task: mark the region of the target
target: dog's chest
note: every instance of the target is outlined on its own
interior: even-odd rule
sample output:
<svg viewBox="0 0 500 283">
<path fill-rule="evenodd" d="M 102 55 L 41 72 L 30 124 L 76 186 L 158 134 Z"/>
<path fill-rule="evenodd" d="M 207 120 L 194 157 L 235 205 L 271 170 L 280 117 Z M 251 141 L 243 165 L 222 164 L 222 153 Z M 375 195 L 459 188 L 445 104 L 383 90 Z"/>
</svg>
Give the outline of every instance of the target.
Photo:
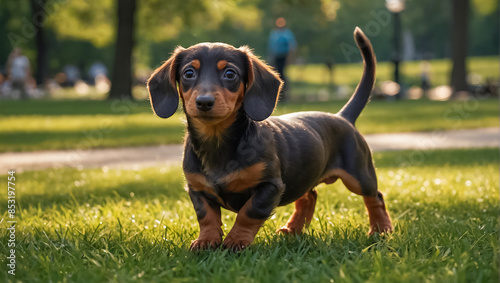
<svg viewBox="0 0 500 283">
<path fill-rule="evenodd" d="M 266 166 L 264 162 L 260 162 L 231 172 L 215 173 L 210 172 L 204 173 L 195 173 L 185 172 L 185 176 L 190 190 L 199 191 L 215 197 L 220 201 L 218 202 L 224 201 L 225 196 L 229 195 L 240 194 L 258 185 L 262 180 Z"/>
</svg>

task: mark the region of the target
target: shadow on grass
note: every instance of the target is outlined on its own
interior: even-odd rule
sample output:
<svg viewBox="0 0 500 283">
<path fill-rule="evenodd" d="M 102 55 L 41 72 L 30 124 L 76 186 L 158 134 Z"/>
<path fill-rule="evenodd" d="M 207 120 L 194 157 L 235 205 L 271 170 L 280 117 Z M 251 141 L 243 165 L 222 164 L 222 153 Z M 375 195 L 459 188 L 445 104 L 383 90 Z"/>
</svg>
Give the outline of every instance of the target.
<svg viewBox="0 0 500 283">
<path fill-rule="evenodd" d="M 140 127 L 137 126 L 111 129 L 109 133 L 104 133 L 98 130 L 91 130 L 85 131 L 89 137 L 86 136 L 83 130 L 47 132 L 5 132 L 0 139 L 0 152 L 35 150 L 40 150 L 40 148 L 47 150 L 53 149 L 86 150 L 91 146 L 95 148 L 138 145 L 143 146 L 153 144 L 176 144 L 181 142 L 184 134 L 184 125 L 180 124 L 166 127 L 161 125 L 155 126 L 144 125 Z"/>
<path fill-rule="evenodd" d="M 134 181 L 128 182 L 115 186 L 100 186 L 90 189 L 83 187 L 76 189 L 72 183 L 67 186 L 73 188 L 63 191 L 26 194 L 19 194 L 17 201 L 22 209 L 34 208 L 38 207 L 42 209 L 48 208 L 52 208 L 60 206 L 70 208 L 79 207 L 89 202 L 93 206 L 102 206 L 111 201 L 115 202 L 122 201 L 148 203 L 156 199 L 185 200 L 189 198 L 183 187 L 183 180 L 179 178 L 168 182 L 161 182 L 164 180 L 152 181 Z"/>
<path fill-rule="evenodd" d="M 35 115 L 53 116 L 68 115 L 93 115 L 97 114 L 118 115 L 144 113 L 152 113 L 151 107 L 149 101 L 144 101 L 110 100 L 99 101 L 91 100 L 30 100 L 26 101 L 14 100 L 5 100 L 0 107 L 0 112 L 2 116 L 8 116 L 13 115 L 17 116 L 28 115 L 26 116 Z"/>
</svg>

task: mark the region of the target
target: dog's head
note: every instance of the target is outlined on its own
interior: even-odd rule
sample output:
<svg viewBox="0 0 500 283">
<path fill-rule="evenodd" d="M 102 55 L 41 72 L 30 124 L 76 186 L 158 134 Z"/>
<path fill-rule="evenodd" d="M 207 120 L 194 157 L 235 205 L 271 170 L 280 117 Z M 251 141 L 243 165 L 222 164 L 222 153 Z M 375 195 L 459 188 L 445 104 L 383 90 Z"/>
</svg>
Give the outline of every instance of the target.
<svg viewBox="0 0 500 283">
<path fill-rule="evenodd" d="M 255 56 L 247 46 L 238 48 L 222 43 L 202 43 L 186 48 L 178 47 L 167 61 L 152 74 L 147 83 L 149 91 L 151 104 L 154 111 L 159 117 L 167 118 L 174 114 L 178 106 L 180 96 L 183 102 L 185 111 L 188 116 L 194 119 L 211 124 L 226 120 L 242 106 L 248 117 L 257 121 L 263 120 L 271 115 L 276 105 L 282 82 L 276 72 Z"/>
</svg>

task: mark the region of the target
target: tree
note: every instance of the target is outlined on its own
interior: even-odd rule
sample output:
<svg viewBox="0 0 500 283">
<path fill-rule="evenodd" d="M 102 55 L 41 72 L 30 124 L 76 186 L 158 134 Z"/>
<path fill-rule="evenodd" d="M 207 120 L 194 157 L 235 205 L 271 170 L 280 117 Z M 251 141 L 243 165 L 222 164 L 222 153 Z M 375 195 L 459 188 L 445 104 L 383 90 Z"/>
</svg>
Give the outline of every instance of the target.
<svg viewBox="0 0 500 283">
<path fill-rule="evenodd" d="M 450 84 L 453 90 L 453 97 L 456 97 L 456 94 L 461 91 L 468 91 L 466 63 L 468 40 L 468 28 L 469 12 L 470 0 L 452 0 L 452 22 L 451 55 L 453 64 Z"/>
<path fill-rule="evenodd" d="M 116 31 L 115 57 L 111 74 L 111 89 L 109 98 L 127 97 L 131 98 L 132 79 L 133 75 L 132 64 L 132 56 L 134 49 L 135 32 L 141 47 L 145 47 L 143 43 L 163 41 L 177 36 L 179 31 L 186 27 L 201 27 L 205 29 L 217 29 L 223 22 L 227 20 L 240 24 L 245 28 L 255 28 L 259 27 L 258 21 L 260 14 L 253 1 L 249 3 L 237 3 L 232 0 L 220 0 L 214 1 L 210 0 L 174 1 L 152 0 L 137 2 L 137 0 L 116 0 L 116 4 L 111 0 L 89 0 L 87 1 L 68 1 L 61 8 L 59 12 L 53 15 L 55 20 L 53 26 L 57 34 L 67 37 L 89 40 L 96 45 L 105 46 L 113 41 L 113 31 Z M 117 10 L 117 30 L 113 29 L 112 18 L 108 16 Z"/>
<path fill-rule="evenodd" d="M 386 28 L 388 23 L 381 15 L 387 12 L 383 1 L 359 0 L 355 1 L 343 0 L 192 0 L 188 1 L 174 0 L 136 0 L 134 27 L 133 66 L 142 73 L 138 75 L 145 78 L 150 68 L 165 60 L 177 45 L 187 46 L 204 41 L 220 41 L 239 46 L 247 44 L 254 48 L 256 53 L 265 57 L 269 31 L 273 28 L 276 17 L 285 16 L 299 43 L 298 55 L 310 63 L 322 63 L 326 57 L 332 57 L 336 63 L 352 62 L 360 59 L 352 40 L 353 27 L 359 26 L 366 32 L 372 42 L 379 61 L 389 60 L 391 55 L 391 29 Z M 7 37 L 0 41 L 0 70 L 14 46 L 20 46 L 32 63 L 34 73 L 57 73 L 67 64 L 77 65 L 82 71 L 96 61 L 104 63 L 113 75 L 113 53 L 117 38 L 118 0 L 50 0 L 31 0 L 27 1 L 0 1 L 0 34 Z M 455 1 L 420 0 L 407 2 L 407 8 L 402 19 L 405 28 L 414 36 L 418 55 L 433 58 L 450 58 L 450 39 L 452 7 Z M 498 0 L 468 0 L 471 6 L 469 10 L 467 54 L 477 56 L 498 55 Z M 32 3 L 44 3 L 48 19 L 43 31 L 36 37 L 33 31 Z M 46 47 L 46 57 L 48 72 L 35 71 L 37 56 L 37 38 L 44 39 Z M 347 44 L 353 49 L 352 57 L 347 57 L 342 48 Z M 462 38 L 459 43 L 452 47 L 461 47 L 464 42 Z M 466 83 L 463 74 L 461 82 Z M 468 30 L 459 28 L 460 32 Z"/>
<path fill-rule="evenodd" d="M 136 6 L 136 0 L 118 0 L 118 18 L 117 39 L 115 45 L 115 49 L 114 60 L 111 77 L 112 84 L 108 99 L 125 98 L 132 98 L 132 81 L 133 77 L 132 70 L 132 55 L 134 44 L 134 31 Z"/>
<path fill-rule="evenodd" d="M 39 1 L 31 0 L 31 10 L 33 23 L 36 30 L 35 38 L 36 50 L 36 64 L 35 77 L 37 85 L 39 86 L 44 84 L 47 73 L 47 63 L 46 56 L 47 46 L 46 41 L 44 35 L 44 22 L 47 20 L 45 12 L 45 0 Z"/>
</svg>

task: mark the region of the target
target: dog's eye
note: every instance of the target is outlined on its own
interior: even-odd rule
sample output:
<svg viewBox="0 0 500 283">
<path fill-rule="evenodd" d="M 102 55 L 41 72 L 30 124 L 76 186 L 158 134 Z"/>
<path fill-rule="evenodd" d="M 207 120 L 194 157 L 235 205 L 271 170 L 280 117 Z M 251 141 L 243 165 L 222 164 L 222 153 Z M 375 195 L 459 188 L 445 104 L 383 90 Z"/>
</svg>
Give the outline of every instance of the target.
<svg viewBox="0 0 500 283">
<path fill-rule="evenodd" d="M 230 80 L 232 80 L 236 79 L 237 75 L 236 71 L 232 69 L 227 69 L 224 74 L 224 78 Z"/>
<path fill-rule="evenodd" d="M 184 73 L 184 75 L 183 73 L 184 78 L 189 79 L 194 79 L 196 75 L 195 74 L 194 70 L 190 69 L 187 69 Z"/>
</svg>

